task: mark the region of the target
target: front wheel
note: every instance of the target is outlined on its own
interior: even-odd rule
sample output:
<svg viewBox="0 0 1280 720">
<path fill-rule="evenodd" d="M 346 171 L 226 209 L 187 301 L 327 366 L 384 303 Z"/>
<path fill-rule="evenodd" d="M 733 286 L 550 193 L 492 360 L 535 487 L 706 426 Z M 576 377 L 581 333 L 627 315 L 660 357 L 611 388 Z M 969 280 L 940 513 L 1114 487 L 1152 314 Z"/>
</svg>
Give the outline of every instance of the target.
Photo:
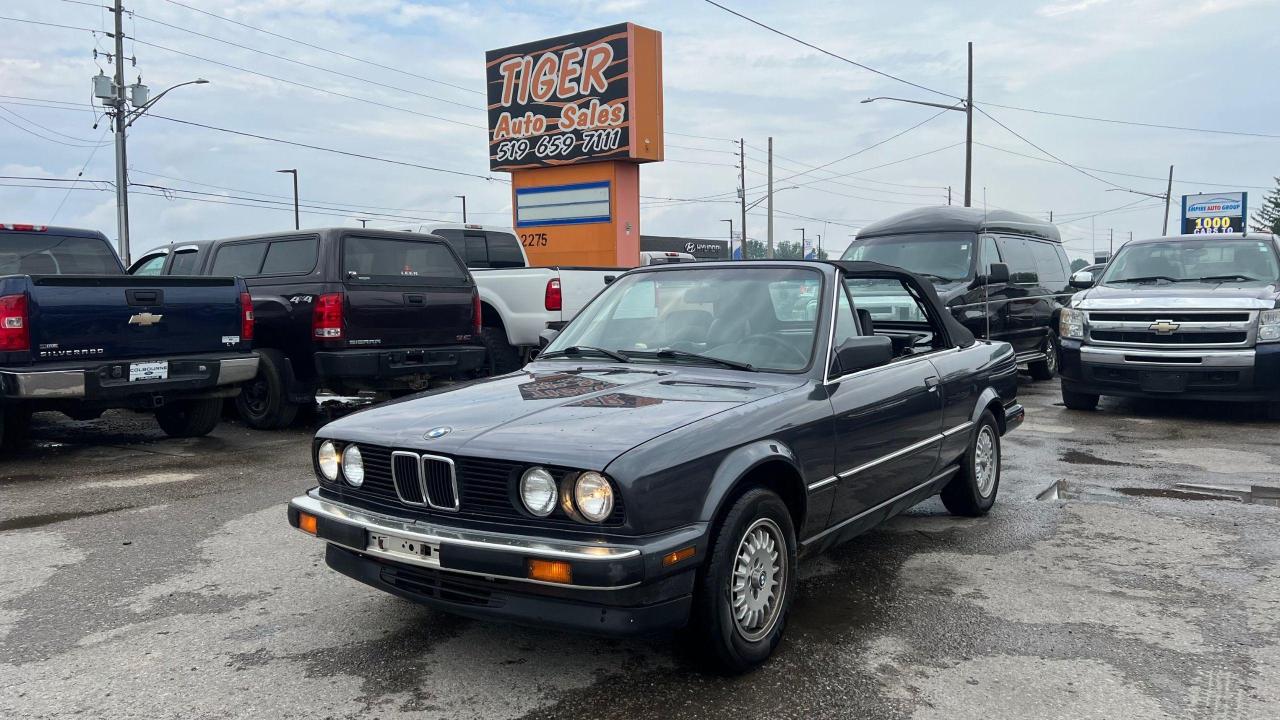
<svg viewBox="0 0 1280 720">
<path fill-rule="evenodd" d="M 994 504 L 999 487 L 1001 463 L 1001 453 L 999 428 L 990 410 L 985 410 L 979 420 L 968 450 L 962 459 L 960 469 L 950 482 L 942 489 L 941 498 L 944 505 L 952 515 L 975 517 L 986 515 Z"/>
<path fill-rule="evenodd" d="M 1057 335 L 1054 331 L 1050 330 L 1045 341 L 1045 359 L 1028 363 L 1028 369 L 1033 379 L 1039 381 L 1050 380 L 1057 376 L 1059 365 L 1059 345 Z"/>
<path fill-rule="evenodd" d="M 796 582 L 796 539 L 790 512 L 779 496 L 768 489 L 752 488 L 736 500 L 717 530 L 708 563 L 701 573 L 695 603 L 692 628 L 701 649 L 723 671 L 741 674 L 764 662 L 778 645 L 784 630 Z"/>
<path fill-rule="evenodd" d="M 220 398 L 177 401 L 159 408 L 156 412 L 156 418 L 162 430 L 170 437 L 181 438 L 199 437 L 206 435 L 214 429 L 219 422 L 222 410 L 222 401 Z"/>
</svg>

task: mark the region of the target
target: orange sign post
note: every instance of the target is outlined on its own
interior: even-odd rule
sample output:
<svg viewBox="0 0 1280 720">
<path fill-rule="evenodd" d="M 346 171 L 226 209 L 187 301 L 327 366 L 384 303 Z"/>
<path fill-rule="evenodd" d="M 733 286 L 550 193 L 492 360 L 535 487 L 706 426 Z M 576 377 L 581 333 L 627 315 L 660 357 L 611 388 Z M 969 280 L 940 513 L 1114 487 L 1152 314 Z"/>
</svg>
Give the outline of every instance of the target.
<svg viewBox="0 0 1280 720">
<path fill-rule="evenodd" d="M 490 169 L 512 172 L 513 225 L 534 265 L 630 267 L 639 263 L 639 164 L 664 159 L 660 33 L 628 22 L 487 52 L 487 68 Z"/>
</svg>

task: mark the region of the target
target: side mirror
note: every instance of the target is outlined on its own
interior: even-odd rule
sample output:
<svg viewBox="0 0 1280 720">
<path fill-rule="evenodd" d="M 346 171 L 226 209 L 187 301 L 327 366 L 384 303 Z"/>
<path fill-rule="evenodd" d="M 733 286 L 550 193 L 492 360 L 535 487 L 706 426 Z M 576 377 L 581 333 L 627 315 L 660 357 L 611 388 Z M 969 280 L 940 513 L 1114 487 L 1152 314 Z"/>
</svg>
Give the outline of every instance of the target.
<svg viewBox="0 0 1280 720">
<path fill-rule="evenodd" d="M 1071 287 L 1079 289 L 1088 289 L 1094 285 L 1095 281 L 1092 271 L 1081 270 L 1072 275 L 1069 282 Z"/>
<path fill-rule="evenodd" d="M 992 263 L 987 274 L 979 274 L 975 281 L 975 286 L 1005 284 L 1009 282 L 1010 276 L 1008 265 L 1004 263 Z"/>
<path fill-rule="evenodd" d="M 838 365 L 837 372 L 845 374 L 879 366 L 890 362 L 894 357 L 892 340 L 888 336 L 873 335 L 852 337 L 848 339 L 837 348 L 835 358 Z"/>
</svg>

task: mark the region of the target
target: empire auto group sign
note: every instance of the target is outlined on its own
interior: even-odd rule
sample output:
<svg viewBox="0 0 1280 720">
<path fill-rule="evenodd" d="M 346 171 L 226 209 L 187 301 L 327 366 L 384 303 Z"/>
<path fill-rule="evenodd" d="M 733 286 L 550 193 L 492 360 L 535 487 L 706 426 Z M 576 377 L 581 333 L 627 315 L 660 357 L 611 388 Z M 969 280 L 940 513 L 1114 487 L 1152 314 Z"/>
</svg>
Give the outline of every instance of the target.
<svg viewBox="0 0 1280 720">
<path fill-rule="evenodd" d="M 662 159 L 662 132 L 660 34 L 629 23 L 625 23 L 490 51 L 486 55 L 490 168 L 494 170 L 514 170 L 610 160 L 653 161 Z"/>
</svg>

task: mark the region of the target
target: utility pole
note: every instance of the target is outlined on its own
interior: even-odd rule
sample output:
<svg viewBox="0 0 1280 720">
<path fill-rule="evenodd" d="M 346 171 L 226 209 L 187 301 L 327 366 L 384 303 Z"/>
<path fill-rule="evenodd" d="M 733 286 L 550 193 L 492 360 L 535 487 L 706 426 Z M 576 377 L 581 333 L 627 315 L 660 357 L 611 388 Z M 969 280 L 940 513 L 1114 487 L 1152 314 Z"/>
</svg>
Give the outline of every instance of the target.
<svg viewBox="0 0 1280 720">
<path fill-rule="evenodd" d="M 1168 183 L 1165 198 L 1165 206 L 1164 221 L 1162 229 L 1162 236 L 1168 235 L 1168 220 L 1170 209 L 1172 190 L 1172 184 L 1174 168 L 1172 164 L 1169 169 Z"/>
<path fill-rule="evenodd" d="M 367 226 L 367 221 L 369 220 L 362 218 L 357 218 L 357 219 L 361 224 L 362 228 L 368 227 Z M 421 229 L 420 227 L 419 230 Z"/>
<path fill-rule="evenodd" d="M 740 138 L 739 142 L 740 158 L 740 183 L 739 190 L 741 214 L 741 239 L 740 243 L 741 255 L 741 260 L 745 261 L 748 257 L 747 244 L 747 226 L 746 222 L 747 214 L 747 209 L 745 193 L 745 162 L 744 139 Z M 731 237 L 730 252 L 730 258 L 732 258 L 732 239 Z"/>
<path fill-rule="evenodd" d="M 127 120 L 124 73 L 124 58 L 123 7 L 122 0 L 114 0 L 114 39 L 115 53 L 114 84 L 115 88 L 114 109 L 114 121 L 118 239 L 120 257 L 126 268 L 131 264 L 129 226 L 126 134 Z"/>
<path fill-rule="evenodd" d="M 460 198 L 462 203 L 462 220 L 463 224 L 467 224 L 467 214 L 466 195 L 456 195 L 455 198 Z"/>
<path fill-rule="evenodd" d="M 947 205 L 950 206 L 952 205 L 952 187 L 947 185 Z"/>
<path fill-rule="evenodd" d="M 300 224 L 299 198 L 298 185 L 298 173 L 296 168 L 294 169 L 284 169 L 278 170 L 275 172 L 286 174 L 291 174 L 292 178 L 294 202 L 295 226 L 295 230 L 300 230 Z"/>
<path fill-rule="evenodd" d="M 800 259 L 804 259 L 805 245 L 806 241 L 805 228 L 802 227 L 798 228 L 793 228 L 793 230 L 799 230 L 802 234 L 802 238 L 800 250 Z"/>
<path fill-rule="evenodd" d="M 1050 209 L 1049 214 L 1049 222 L 1052 223 L 1054 218 L 1054 211 Z"/>
<path fill-rule="evenodd" d="M 1114 228 L 1109 228 L 1109 258 L 1114 256 Z"/>
<path fill-rule="evenodd" d="M 973 112 L 973 44 L 970 40 L 968 44 L 968 87 L 965 107 L 966 117 L 966 149 L 965 178 L 965 207 L 971 207 L 972 165 Z"/>
<path fill-rule="evenodd" d="M 732 255 L 734 234 L 734 220 L 730 218 L 728 219 L 723 219 L 720 221 L 728 223 L 729 231 L 729 240 L 728 245 L 729 255 L 729 259 L 732 259 Z"/>
<path fill-rule="evenodd" d="M 773 259 L 774 255 L 774 234 L 773 230 L 774 220 L 774 208 L 773 197 L 774 193 L 773 184 L 773 139 L 770 135 L 768 139 L 768 158 L 767 181 L 768 185 L 767 196 L 767 218 L 767 236 L 766 259 Z"/>
<path fill-rule="evenodd" d="M 822 257 L 822 234 L 817 234 L 817 244 L 815 258 L 820 260 Z"/>
</svg>

